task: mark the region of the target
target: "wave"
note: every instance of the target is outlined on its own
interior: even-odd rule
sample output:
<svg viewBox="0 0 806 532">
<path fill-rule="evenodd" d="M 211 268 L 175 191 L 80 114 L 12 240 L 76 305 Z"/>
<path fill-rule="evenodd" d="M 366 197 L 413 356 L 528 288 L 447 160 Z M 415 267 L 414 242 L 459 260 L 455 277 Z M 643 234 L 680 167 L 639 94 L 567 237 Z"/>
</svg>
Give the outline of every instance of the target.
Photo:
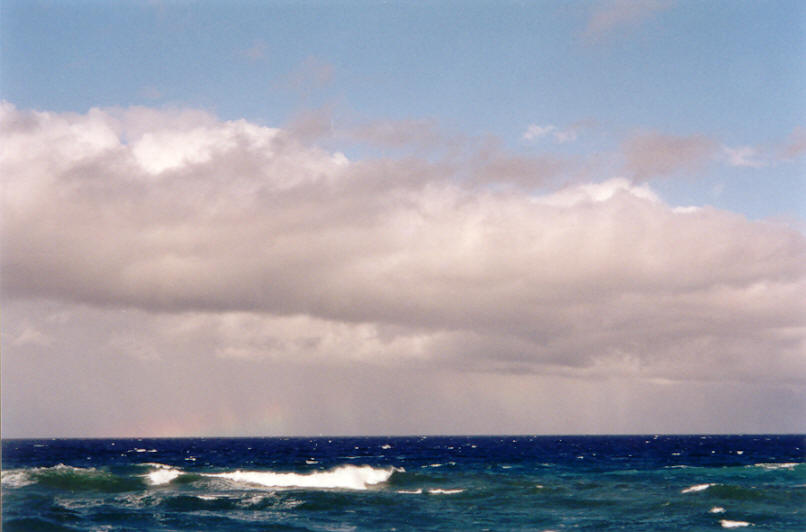
<svg viewBox="0 0 806 532">
<path fill-rule="evenodd" d="M 456 494 L 464 492 L 464 490 L 462 489 L 445 489 L 435 488 L 433 489 L 429 489 L 428 492 L 430 494 Z"/>
<path fill-rule="evenodd" d="M 761 468 L 767 470 L 780 470 L 784 469 L 791 470 L 802 464 L 795 462 L 787 462 L 785 463 L 758 463 L 747 467 L 752 467 Z"/>
<path fill-rule="evenodd" d="M 748 527 L 751 523 L 743 521 L 721 520 L 720 519 L 720 523 L 723 528 L 731 528 Z"/>
<path fill-rule="evenodd" d="M 162 485 L 170 483 L 173 480 L 179 477 L 183 472 L 172 467 L 161 464 L 149 464 L 157 467 L 157 469 L 147 474 L 146 477 L 151 485 Z"/>
<path fill-rule="evenodd" d="M 33 484 L 35 483 L 35 480 L 31 479 L 27 471 L 18 469 L 16 470 L 10 470 L 2 471 L 2 476 L 0 482 L 3 487 L 14 488 L 18 488 Z"/>
<path fill-rule="evenodd" d="M 237 483 L 274 487 L 316 488 L 320 489 L 337 488 L 359 490 L 364 490 L 371 486 L 388 481 L 396 471 L 403 471 L 403 468 L 394 468 L 382 469 L 369 466 L 362 466 L 344 465 L 331 470 L 306 474 L 256 471 L 239 471 L 220 473 L 208 473 L 202 475 L 207 477 L 222 478 Z"/>
<path fill-rule="evenodd" d="M 691 486 L 682 490 L 681 489 L 681 493 L 688 493 L 704 491 L 714 485 L 715 484 L 708 483 L 706 484 L 700 484 Z"/>
<path fill-rule="evenodd" d="M 33 484 L 37 484 L 52 488 L 74 491 L 95 491 L 116 492 L 140 489 L 144 486 L 140 478 L 116 475 L 103 469 L 75 467 L 61 464 L 49 467 L 42 467 L 4 472 L 2 479 L 4 486 L 19 488 Z"/>
</svg>

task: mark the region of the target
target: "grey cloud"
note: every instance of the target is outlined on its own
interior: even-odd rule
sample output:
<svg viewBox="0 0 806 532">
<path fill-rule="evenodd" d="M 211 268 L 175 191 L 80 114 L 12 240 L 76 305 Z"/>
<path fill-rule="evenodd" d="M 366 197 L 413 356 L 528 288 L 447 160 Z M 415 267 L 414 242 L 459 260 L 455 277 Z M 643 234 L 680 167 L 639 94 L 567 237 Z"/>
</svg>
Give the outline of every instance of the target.
<svg viewBox="0 0 806 532">
<path fill-rule="evenodd" d="M 494 373 L 412 364 L 387 367 L 355 361 L 345 365 L 337 360 L 216 358 L 208 342 L 219 332 L 205 332 L 199 315 L 157 314 L 134 310 L 114 310 L 48 301 L 11 301 L 4 306 L 3 335 L 17 335 L 25 326 L 25 319 L 36 321 L 55 342 L 51 347 L 35 344 L 3 349 L 2 368 L 3 437 L 70 436 L 222 436 L 312 434 L 535 433 L 784 432 L 802 429 L 802 408 L 806 399 L 806 387 L 802 384 L 708 380 L 645 378 L 635 372 L 618 374 L 603 368 L 590 368 L 590 375 L 515 373 Z M 136 333 L 150 339 L 163 358 L 142 358 L 115 339 Z M 243 333 L 255 323 L 249 318 L 246 329 L 228 323 L 231 334 Z M 208 316 L 215 321 L 225 316 Z"/>
<path fill-rule="evenodd" d="M 635 134 L 624 142 L 622 149 L 625 160 L 625 168 L 629 175 L 640 182 L 654 177 L 671 175 L 681 171 L 694 171 L 705 165 L 717 151 L 719 147 L 718 143 L 712 139 L 701 135 L 685 136 L 675 136 L 653 131 L 648 131 Z"/>
<path fill-rule="evenodd" d="M 18 124 L 4 129 L 3 174 L 7 177 L 3 199 L 2 263 L 4 296 L 19 301 L 36 298 L 107 309 L 138 309 L 155 329 L 144 335 L 119 334 L 103 341 L 111 349 L 145 361 L 169 359 L 178 346 L 191 353 L 187 338 L 204 338 L 211 360 L 310 360 L 366 364 L 379 367 L 418 365 L 479 372 L 519 372 L 600 378 L 629 375 L 676 380 L 722 378 L 769 383 L 778 378 L 802 382 L 806 239 L 785 225 L 753 221 L 711 208 L 678 210 L 663 203 L 649 189 L 618 179 L 540 194 L 488 184 L 520 180 L 539 182 L 552 172 L 491 147 L 470 164 L 478 179 L 463 181 L 455 162 L 426 161 L 413 157 L 356 161 L 303 143 L 300 138 L 244 122 L 218 122 L 208 116 L 167 112 L 163 124 L 157 111 L 116 112 L 92 111 L 86 115 L 32 114 L 5 105 L 3 123 Z M 636 175 L 649 175 L 701 157 L 701 140 L 653 135 L 635 142 Z"/>
</svg>

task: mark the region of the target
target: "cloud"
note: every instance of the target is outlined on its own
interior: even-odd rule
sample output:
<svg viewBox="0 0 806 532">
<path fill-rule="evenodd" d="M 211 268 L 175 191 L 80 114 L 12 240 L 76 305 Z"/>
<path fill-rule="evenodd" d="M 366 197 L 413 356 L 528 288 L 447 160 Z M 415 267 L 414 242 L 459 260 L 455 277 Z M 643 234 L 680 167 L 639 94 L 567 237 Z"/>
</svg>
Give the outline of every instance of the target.
<svg viewBox="0 0 806 532">
<path fill-rule="evenodd" d="M 288 74 L 282 82 L 283 85 L 296 91 L 306 94 L 313 90 L 321 89 L 331 83 L 335 74 L 335 69 L 332 64 L 318 57 L 309 56 L 300 64 Z"/>
<path fill-rule="evenodd" d="M 347 137 L 381 147 L 398 148 L 414 147 L 421 150 L 430 150 L 447 147 L 458 147 L 459 139 L 452 138 L 442 131 L 434 120 L 420 119 L 416 120 L 410 119 L 408 120 L 390 120 L 376 121 L 353 127 L 347 131 Z"/>
<path fill-rule="evenodd" d="M 806 153 L 806 128 L 802 127 L 796 127 L 790 135 L 788 140 L 781 151 L 783 158 L 792 159 L 801 156 Z"/>
<path fill-rule="evenodd" d="M 552 135 L 556 142 L 561 143 L 573 142 L 578 139 L 579 130 L 583 125 L 577 124 L 565 129 L 560 129 L 553 125 L 548 125 L 542 126 L 534 124 L 530 124 L 522 136 L 522 140 L 530 141 L 542 138 L 548 135 Z"/>
<path fill-rule="evenodd" d="M 540 192 L 546 169 L 538 159 L 517 157 L 490 143 L 464 166 L 415 158 L 350 160 L 342 154 L 311 146 L 282 129 L 262 127 L 245 121 L 221 121 L 201 112 L 140 110 L 93 110 L 84 115 L 21 111 L 6 103 L 2 107 L 2 171 L 5 178 L 2 212 L 3 296 L 18 301 L 37 299 L 100 309 L 137 309 L 143 332 L 120 330 L 98 343 L 130 359 L 157 360 L 174 352 L 203 353 L 217 360 L 323 361 L 329 364 L 359 363 L 389 367 L 413 365 L 487 373 L 527 373 L 597 379 L 629 376 L 683 380 L 733 379 L 741 381 L 803 380 L 806 238 L 784 225 L 750 221 L 731 213 L 710 208 L 678 209 L 664 203 L 649 187 L 620 178 Z M 713 148 L 707 139 L 650 134 L 634 139 L 627 149 L 635 178 L 667 173 L 702 160 Z M 528 189 L 491 186 L 520 180 L 535 185 Z"/>
<path fill-rule="evenodd" d="M 53 344 L 53 339 L 49 336 L 43 333 L 36 328 L 27 324 L 11 343 L 14 346 L 34 345 L 47 347 Z"/>
<path fill-rule="evenodd" d="M 583 32 L 583 38 L 590 42 L 597 42 L 618 32 L 634 27 L 647 21 L 673 5 L 672 1 L 664 0 L 608 0 L 599 2 L 591 11 L 587 24 Z"/>
<path fill-rule="evenodd" d="M 547 135 L 556 130 L 556 126 L 552 125 L 541 126 L 534 124 L 530 124 L 525 131 L 521 137 L 525 140 L 533 140 L 541 138 Z"/>
<path fill-rule="evenodd" d="M 768 162 L 759 158 L 758 150 L 750 146 L 745 146 L 734 148 L 723 146 L 723 150 L 727 164 L 734 167 L 756 168 L 760 168 L 768 166 Z"/>
<path fill-rule="evenodd" d="M 240 51 L 239 54 L 245 57 L 251 61 L 259 61 L 265 59 L 266 55 L 267 47 L 265 41 L 258 39 L 253 41 L 252 45 L 248 48 Z"/>
<path fill-rule="evenodd" d="M 671 175 L 684 170 L 694 171 L 705 165 L 718 150 L 718 143 L 710 138 L 700 135 L 686 136 L 675 136 L 653 131 L 635 133 L 623 143 L 622 148 L 625 161 L 625 169 L 629 175 L 638 181 L 646 180 L 654 177 Z"/>
</svg>

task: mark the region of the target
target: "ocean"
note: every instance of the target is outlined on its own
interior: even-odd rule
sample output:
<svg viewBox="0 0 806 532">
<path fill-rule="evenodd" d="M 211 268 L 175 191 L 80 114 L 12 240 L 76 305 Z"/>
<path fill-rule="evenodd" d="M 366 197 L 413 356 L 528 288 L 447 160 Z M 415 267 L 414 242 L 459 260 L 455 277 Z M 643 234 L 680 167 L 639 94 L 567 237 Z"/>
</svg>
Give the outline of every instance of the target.
<svg viewBox="0 0 806 532">
<path fill-rule="evenodd" d="M 559 531 L 563 530 L 682 531 L 736 529 L 784 531 L 806 531 L 806 437 L 800 435 L 647 436 L 463 436 L 261 438 L 2 440 L 2 522 L 4 531 L 213 531 L 516 530 Z"/>
</svg>

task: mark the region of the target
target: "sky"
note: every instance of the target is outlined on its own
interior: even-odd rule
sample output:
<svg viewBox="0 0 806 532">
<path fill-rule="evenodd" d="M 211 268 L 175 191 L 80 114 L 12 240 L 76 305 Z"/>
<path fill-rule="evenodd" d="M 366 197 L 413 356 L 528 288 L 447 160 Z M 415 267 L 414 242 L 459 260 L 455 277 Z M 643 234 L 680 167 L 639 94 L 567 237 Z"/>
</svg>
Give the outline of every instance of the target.
<svg viewBox="0 0 806 532">
<path fill-rule="evenodd" d="M 351 1 L 1 1 L 0 6 L 0 273 L 2 304 L 0 373 L 3 437 L 223 436 L 449 434 L 800 433 L 806 429 L 806 11 L 801 1 L 652 0 L 409 2 Z"/>
</svg>

